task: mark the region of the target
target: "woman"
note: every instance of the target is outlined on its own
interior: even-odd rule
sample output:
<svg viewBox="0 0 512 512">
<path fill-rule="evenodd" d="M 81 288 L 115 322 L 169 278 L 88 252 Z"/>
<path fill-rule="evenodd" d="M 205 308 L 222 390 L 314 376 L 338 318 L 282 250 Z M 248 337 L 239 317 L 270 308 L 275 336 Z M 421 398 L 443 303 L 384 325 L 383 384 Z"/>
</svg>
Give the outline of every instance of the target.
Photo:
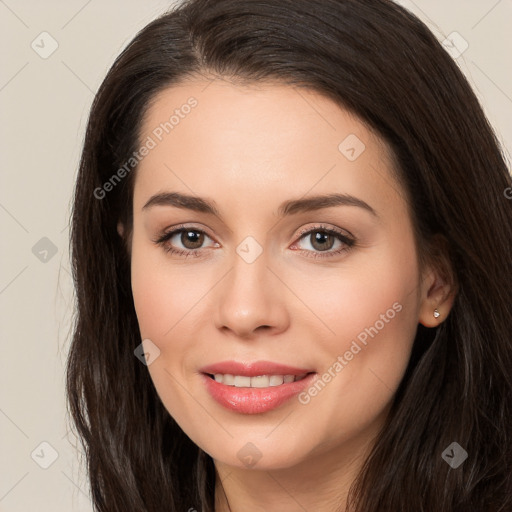
<svg viewBox="0 0 512 512">
<path fill-rule="evenodd" d="M 421 21 L 389 0 L 191 0 L 146 26 L 119 56 L 98 91 L 92 107 L 76 186 L 72 225 L 72 253 L 78 312 L 67 370 L 67 388 L 71 414 L 84 443 L 94 504 L 98 511 L 355 511 L 504 511 L 512 509 L 511 474 L 511 289 L 512 209 L 507 194 L 512 182 L 496 139 L 471 88 L 453 61 Z"/>
</svg>

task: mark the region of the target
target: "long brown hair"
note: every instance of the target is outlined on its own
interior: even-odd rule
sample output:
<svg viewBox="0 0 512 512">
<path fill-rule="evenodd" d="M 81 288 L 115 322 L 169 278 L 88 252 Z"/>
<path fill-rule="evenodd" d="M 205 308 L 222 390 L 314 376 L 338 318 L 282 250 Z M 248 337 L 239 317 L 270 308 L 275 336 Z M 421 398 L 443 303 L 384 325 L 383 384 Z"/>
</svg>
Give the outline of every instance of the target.
<svg viewBox="0 0 512 512">
<path fill-rule="evenodd" d="M 215 474 L 212 459 L 190 440 L 162 405 L 145 366 L 133 354 L 141 340 L 131 292 L 129 244 L 115 230 L 121 220 L 129 235 L 132 219 L 133 179 L 136 167 L 105 193 L 105 185 L 138 148 L 141 121 L 152 99 L 162 90 L 200 72 L 235 80 L 276 81 L 321 92 L 376 130 L 392 149 L 398 176 L 411 205 L 421 262 L 434 258 L 433 238 L 443 236 L 459 288 L 450 316 L 436 329 L 418 328 L 410 364 L 395 397 L 389 418 L 353 487 L 348 504 L 359 512 L 504 512 L 512 510 L 512 348 L 512 202 L 506 196 L 512 181 L 495 135 L 464 75 L 426 26 L 410 12 L 388 0 L 189 0 L 146 26 L 120 54 L 98 90 L 91 109 L 75 191 L 71 225 L 71 251 L 77 306 L 67 370 L 67 391 L 70 413 L 83 443 L 95 509 L 101 512 L 174 512 L 192 509 L 213 512 Z M 442 452 L 454 441 L 468 452 L 468 458 L 456 470 L 443 461 Z"/>
</svg>

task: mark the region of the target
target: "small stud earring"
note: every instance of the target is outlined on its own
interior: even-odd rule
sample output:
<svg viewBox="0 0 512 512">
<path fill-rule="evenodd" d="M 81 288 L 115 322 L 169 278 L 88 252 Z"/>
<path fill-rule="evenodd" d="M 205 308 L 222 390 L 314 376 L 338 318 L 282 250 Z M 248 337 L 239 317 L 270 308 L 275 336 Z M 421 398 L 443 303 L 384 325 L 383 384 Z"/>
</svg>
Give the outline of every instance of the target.
<svg viewBox="0 0 512 512">
<path fill-rule="evenodd" d="M 437 318 L 441 315 L 440 314 L 437 308 L 434 311 L 433 315 L 436 319 Z"/>
</svg>

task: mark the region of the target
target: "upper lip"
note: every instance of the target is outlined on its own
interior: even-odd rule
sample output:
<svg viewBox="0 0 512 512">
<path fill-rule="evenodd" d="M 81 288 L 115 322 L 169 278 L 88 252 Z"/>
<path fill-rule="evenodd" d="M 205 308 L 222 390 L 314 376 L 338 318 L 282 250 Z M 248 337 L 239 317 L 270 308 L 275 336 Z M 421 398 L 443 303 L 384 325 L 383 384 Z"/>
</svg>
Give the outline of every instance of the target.
<svg viewBox="0 0 512 512">
<path fill-rule="evenodd" d="M 301 375 L 313 372 L 314 370 L 295 367 L 269 361 L 259 361 L 246 363 L 234 361 L 224 361 L 201 367 L 200 371 L 209 374 L 227 374 L 252 377 L 262 375 Z"/>
</svg>

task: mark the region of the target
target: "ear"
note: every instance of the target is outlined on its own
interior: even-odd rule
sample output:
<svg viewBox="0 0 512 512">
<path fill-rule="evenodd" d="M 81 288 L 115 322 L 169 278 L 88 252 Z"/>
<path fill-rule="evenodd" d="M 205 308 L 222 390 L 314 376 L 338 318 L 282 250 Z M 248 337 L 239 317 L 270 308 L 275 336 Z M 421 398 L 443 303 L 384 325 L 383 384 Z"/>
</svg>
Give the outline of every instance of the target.
<svg viewBox="0 0 512 512">
<path fill-rule="evenodd" d="M 420 308 L 418 322 L 427 327 L 436 327 L 446 319 L 453 305 L 458 289 L 457 279 L 449 255 L 449 246 L 447 240 L 441 235 L 437 235 L 431 245 L 432 249 L 431 253 L 429 257 L 430 262 L 424 272 L 421 287 Z M 436 308 L 439 313 L 437 318 L 433 315 Z"/>
<path fill-rule="evenodd" d="M 117 227 L 118 234 L 122 237 L 123 237 L 124 233 L 124 225 L 120 222 L 118 222 Z"/>
</svg>

